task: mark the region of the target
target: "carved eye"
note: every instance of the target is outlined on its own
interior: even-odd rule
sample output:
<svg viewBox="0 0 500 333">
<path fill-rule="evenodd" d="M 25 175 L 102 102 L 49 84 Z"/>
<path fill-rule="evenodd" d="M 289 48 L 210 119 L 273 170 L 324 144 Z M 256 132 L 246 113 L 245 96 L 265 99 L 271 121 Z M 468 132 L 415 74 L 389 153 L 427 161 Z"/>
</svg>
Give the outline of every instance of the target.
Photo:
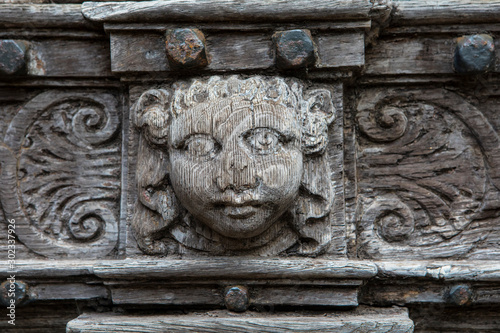
<svg viewBox="0 0 500 333">
<path fill-rule="evenodd" d="M 184 150 L 190 154 L 196 156 L 201 156 L 199 157 L 215 154 L 218 149 L 218 143 L 211 137 L 207 135 L 195 135 L 188 138 L 185 142 L 183 146 Z"/>
<path fill-rule="evenodd" d="M 269 153 L 275 151 L 281 147 L 281 140 L 280 142 L 281 135 L 276 131 L 271 129 L 265 128 L 258 128 L 251 131 L 246 137 L 247 141 L 253 149 L 254 149 L 259 153 L 264 154 Z"/>
</svg>

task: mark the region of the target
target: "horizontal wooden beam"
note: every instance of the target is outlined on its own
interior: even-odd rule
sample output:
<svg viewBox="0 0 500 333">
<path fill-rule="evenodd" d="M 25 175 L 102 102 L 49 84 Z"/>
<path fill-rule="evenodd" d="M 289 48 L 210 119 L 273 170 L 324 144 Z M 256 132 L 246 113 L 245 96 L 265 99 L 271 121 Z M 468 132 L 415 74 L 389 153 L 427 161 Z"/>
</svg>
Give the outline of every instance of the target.
<svg viewBox="0 0 500 333">
<path fill-rule="evenodd" d="M 406 332 L 413 332 L 413 322 L 409 319 L 407 310 L 402 308 L 368 308 L 362 307 L 356 310 L 329 314 L 322 313 L 305 315 L 294 313 L 288 313 L 276 315 L 268 314 L 236 314 L 225 311 L 213 311 L 206 313 L 200 313 L 184 315 L 130 316 L 107 313 L 101 314 L 85 314 L 69 322 L 67 326 L 67 332 L 76 333 L 107 332 L 140 332 L 144 331 L 153 332 L 271 332 L 335 332 L 339 333 L 356 332 L 385 332 L 389 333 Z"/>
<path fill-rule="evenodd" d="M 343 20 L 368 17 L 371 6 L 370 0 L 324 1 L 317 0 L 313 1 L 303 0 L 292 1 L 270 0 L 251 0 L 243 2 L 235 0 L 209 0 L 191 1 L 163 0 L 161 1 L 133 2 L 109 2 L 105 3 L 87 2 L 82 3 L 82 14 L 89 20 L 99 22 L 130 22 L 199 21 L 275 21 L 308 20 Z"/>
<path fill-rule="evenodd" d="M 500 22 L 500 0 L 392 0 L 393 12 L 392 23 L 398 25 L 413 25 L 442 24 L 459 23 L 463 24 L 470 23 Z"/>
<path fill-rule="evenodd" d="M 0 4 L 0 28 L 11 28 L 15 27 L 30 28 L 82 28 L 92 28 L 91 22 L 86 21 L 82 15 L 80 5 L 76 4 L 5 4 Z"/>
<path fill-rule="evenodd" d="M 350 260 L 300 259 L 266 259 L 248 258 L 217 257 L 209 259 L 194 259 L 134 260 L 130 259 L 122 260 L 101 260 L 77 261 L 61 260 L 57 261 L 47 260 L 18 260 L 15 264 L 18 278 L 53 278 L 75 276 L 86 276 L 91 275 L 106 279 L 112 278 L 125 280 L 140 278 L 146 279 L 167 278 L 175 279 L 182 278 L 205 280 L 214 279 L 311 279 L 368 279 L 376 276 L 380 279 L 423 279 L 453 281 L 500 281 L 500 262 L 487 260 L 477 261 L 388 261 Z M 0 261 L 0 278 L 7 277 L 11 274 L 8 261 Z"/>
</svg>

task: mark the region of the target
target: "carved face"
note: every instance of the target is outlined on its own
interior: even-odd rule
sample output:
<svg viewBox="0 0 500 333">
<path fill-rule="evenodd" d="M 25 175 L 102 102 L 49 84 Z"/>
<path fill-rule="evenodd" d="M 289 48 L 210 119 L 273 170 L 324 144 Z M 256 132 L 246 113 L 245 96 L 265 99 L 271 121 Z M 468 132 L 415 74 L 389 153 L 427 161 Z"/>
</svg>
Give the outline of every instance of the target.
<svg viewBox="0 0 500 333">
<path fill-rule="evenodd" d="M 175 192 L 181 203 L 192 215 L 220 234 L 233 238 L 247 238 L 256 236 L 266 231 L 286 210 L 290 208 L 297 197 L 303 170 L 302 153 L 300 149 L 301 130 L 294 110 L 269 102 L 260 102 L 256 104 L 235 97 L 223 99 L 216 103 L 203 103 L 185 111 L 173 119 L 171 127 L 170 140 L 170 179 Z"/>
</svg>

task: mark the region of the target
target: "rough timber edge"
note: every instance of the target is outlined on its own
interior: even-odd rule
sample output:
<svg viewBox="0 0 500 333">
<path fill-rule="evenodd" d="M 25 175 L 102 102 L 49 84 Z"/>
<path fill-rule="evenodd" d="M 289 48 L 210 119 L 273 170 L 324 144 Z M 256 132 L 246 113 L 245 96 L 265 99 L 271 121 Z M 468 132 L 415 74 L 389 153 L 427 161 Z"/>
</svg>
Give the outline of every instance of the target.
<svg viewBox="0 0 500 333">
<path fill-rule="evenodd" d="M 181 278 L 200 279 L 368 279 L 375 277 L 382 279 L 418 279 L 448 281 L 500 281 L 500 261 L 389 261 L 300 259 L 284 259 L 232 258 L 217 257 L 209 259 L 175 259 L 151 260 L 141 259 L 78 261 L 62 260 L 17 260 L 16 265 L 16 274 L 20 277 L 40 279 L 86 276 L 94 276 L 105 279 L 134 279 L 138 278 L 153 279 L 176 279 Z M 0 261 L 0 278 L 8 277 L 12 272 L 7 261 Z"/>
<path fill-rule="evenodd" d="M 152 332 L 274 332 L 336 332 L 341 333 L 354 332 L 375 332 L 396 333 L 400 332 L 409 333 L 414 331 L 414 325 L 406 308 L 380 308 L 360 307 L 354 310 L 337 313 L 315 313 L 299 314 L 295 313 L 261 314 L 246 313 L 235 315 L 223 310 L 215 311 L 191 313 L 180 315 L 151 315 L 143 316 L 123 315 L 106 313 L 102 314 L 84 314 L 69 322 L 67 326 L 67 332 L 76 333 L 90 333 L 114 331 L 127 332 L 138 332 L 146 330 Z"/>
<path fill-rule="evenodd" d="M 83 16 L 90 21 L 112 23 L 179 21 L 209 22 L 220 21 L 243 21 L 250 22 L 306 20 L 343 20 L 366 18 L 379 15 L 380 11 L 392 10 L 392 23 L 399 25 L 415 25 L 457 23 L 463 24 L 489 22 L 500 22 L 500 0 L 408 0 L 404 1 L 394 0 L 376 0 L 324 1 L 318 0 L 310 1 L 302 0 L 286 2 L 275 0 L 254 0 L 246 1 L 243 6 L 239 0 L 203 0 L 199 1 L 161 0 L 163 1 L 128 2 L 83 2 L 82 7 Z"/>
<path fill-rule="evenodd" d="M 137 22 L 190 21 L 201 22 L 208 21 L 212 22 L 217 21 L 255 21 L 259 22 L 272 21 L 309 20 L 340 20 L 368 18 L 372 4 L 367 0 L 334 1 L 308 0 L 287 1 L 273 0 L 248 0 L 243 3 L 237 0 L 201 0 L 197 1 L 163 0 L 159 1 L 135 2 L 83 2 L 82 7 L 82 13 L 88 20 L 98 22 Z"/>
</svg>

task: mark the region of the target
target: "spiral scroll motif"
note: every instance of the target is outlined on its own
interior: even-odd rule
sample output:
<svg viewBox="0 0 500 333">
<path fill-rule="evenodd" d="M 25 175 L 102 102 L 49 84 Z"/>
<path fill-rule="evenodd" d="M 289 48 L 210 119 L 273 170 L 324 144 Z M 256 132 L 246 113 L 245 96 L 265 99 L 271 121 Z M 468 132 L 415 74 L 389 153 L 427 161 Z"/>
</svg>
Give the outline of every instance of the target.
<svg viewBox="0 0 500 333">
<path fill-rule="evenodd" d="M 5 196 L 1 197 L 7 217 L 16 219 L 18 227 L 18 237 L 26 246 L 38 254 L 54 257 L 67 257 L 100 258 L 110 253 L 118 242 L 118 219 L 120 191 L 120 174 L 121 162 L 120 141 L 118 136 L 119 120 L 116 100 L 111 94 L 97 93 L 70 93 L 48 92 L 37 96 L 31 101 L 16 115 L 7 132 L 5 142 L 17 158 L 13 157 L 2 170 L 2 176 L 6 184 L 12 188 L 12 193 L 18 193 L 16 200 L 8 200 Z M 18 175 L 12 179 L 6 177 L 10 174 Z"/>
<path fill-rule="evenodd" d="M 102 108 L 96 107 L 84 107 L 79 109 L 73 117 L 72 124 L 75 135 L 82 140 L 92 144 L 97 144 L 110 139 L 117 130 L 119 123 L 118 114 L 106 112 Z"/>
<path fill-rule="evenodd" d="M 359 101 L 357 113 L 358 126 L 362 134 L 358 138 L 357 165 L 359 172 L 358 182 L 359 186 L 357 230 L 358 238 L 358 252 L 362 257 L 377 258 L 442 258 L 468 256 L 493 228 L 487 224 L 493 222 L 483 218 L 482 210 L 485 205 L 485 199 L 498 183 L 496 175 L 500 153 L 498 149 L 498 137 L 482 114 L 472 105 L 456 94 L 442 90 L 418 90 L 408 91 L 368 89 Z"/>
<path fill-rule="evenodd" d="M 390 106 L 386 106 L 382 107 L 378 107 L 374 110 L 366 110 L 359 113 L 357 118 L 360 130 L 372 140 L 380 142 L 388 142 L 393 141 L 403 136 L 406 130 L 408 124 L 408 120 L 404 112 L 402 109 Z"/>
</svg>

